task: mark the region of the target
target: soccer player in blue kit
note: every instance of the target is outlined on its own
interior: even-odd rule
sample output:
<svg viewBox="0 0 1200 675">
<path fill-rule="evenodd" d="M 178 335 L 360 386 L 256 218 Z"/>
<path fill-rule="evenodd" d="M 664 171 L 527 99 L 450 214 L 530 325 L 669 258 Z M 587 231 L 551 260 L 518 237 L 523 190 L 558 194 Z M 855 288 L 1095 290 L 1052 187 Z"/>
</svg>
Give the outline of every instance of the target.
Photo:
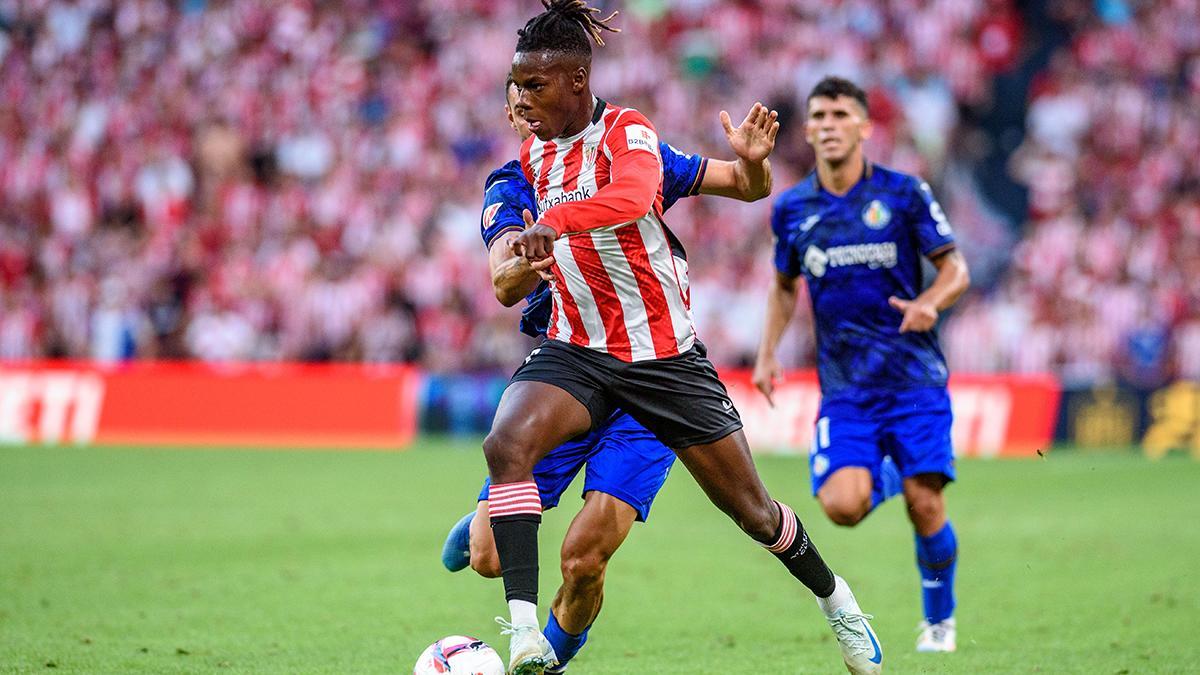
<svg viewBox="0 0 1200 675">
<path fill-rule="evenodd" d="M 644 521 L 675 460 L 675 453 L 624 412 L 618 411 L 603 424 L 584 437 L 556 448 L 537 465 L 534 474 L 544 509 L 554 507 L 579 471 L 585 469 L 584 505 L 571 524 L 561 549 L 562 585 L 557 593 L 543 632 L 552 645 L 559 663 L 547 673 L 560 673 L 583 645 L 601 606 L 607 562 L 621 544 L 636 521 Z M 508 239 L 524 230 L 523 210 L 537 216 L 536 194 L 516 160 L 493 172 L 486 181 L 481 229 L 498 301 L 509 307 L 526 297 L 519 330 L 533 337 L 545 336 L 551 314 L 551 290 L 524 257 L 511 255 Z M 707 193 L 751 202 L 769 195 L 771 187 L 770 155 L 778 128 L 776 113 L 757 103 L 736 129 L 723 111 L 721 120 L 736 161 L 723 161 L 683 153 L 662 142 L 664 211 L 683 198 Z M 451 572 L 470 566 L 484 577 L 499 577 L 501 572 L 489 521 L 486 480 L 475 511 L 467 514 L 451 530 L 443 550 L 443 563 Z M 525 140 L 531 133 L 515 108 L 516 88 L 510 79 L 506 84 L 506 111 L 511 127 Z"/>
<path fill-rule="evenodd" d="M 951 306 L 969 285 L 969 272 L 942 209 L 924 180 L 868 163 L 861 145 L 872 133 L 865 92 L 848 80 L 828 76 L 813 89 L 807 100 L 806 138 L 816 153 L 816 171 L 777 198 L 772 215 L 777 275 L 768 297 L 765 329 L 754 372 L 755 385 L 770 399 L 781 371 L 775 351 L 796 307 L 799 277 L 804 277 L 813 308 L 822 399 L 810 459 L 812 488 L 828 518 L 842 526 L 859 524 L 886 495 L 881 491 L 885 458 L 892 459 L 903 477 L 902 490 L 914 530 L 925 612 L 917 651 L 948 652 L 956 649 L 954 578 L 957 549 L 955 533 L 946 515 L 943 487 L 956 477 L 950 434 L 952 417 L 945 364 L 935 332 L 939 313 Z M 938 270 L 932 284 L 923 290 L 922 256 Z"/>
</svg>

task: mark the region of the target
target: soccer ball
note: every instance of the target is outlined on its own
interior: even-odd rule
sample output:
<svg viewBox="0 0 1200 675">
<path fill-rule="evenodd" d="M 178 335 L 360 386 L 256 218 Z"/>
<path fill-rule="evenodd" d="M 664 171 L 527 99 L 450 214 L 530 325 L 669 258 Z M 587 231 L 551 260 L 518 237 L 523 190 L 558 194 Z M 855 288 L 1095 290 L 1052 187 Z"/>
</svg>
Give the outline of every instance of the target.
<svg viewBox="0 0 1200 675">
<path fill-rule="evenodd" d="M 443 638 L 433 643 L 422 653 L 414 667 L 413 675 L 505 675 L 505 667 L 498 653 L 484 642 L 474 638 L 456 635 Z"/>
</svg>

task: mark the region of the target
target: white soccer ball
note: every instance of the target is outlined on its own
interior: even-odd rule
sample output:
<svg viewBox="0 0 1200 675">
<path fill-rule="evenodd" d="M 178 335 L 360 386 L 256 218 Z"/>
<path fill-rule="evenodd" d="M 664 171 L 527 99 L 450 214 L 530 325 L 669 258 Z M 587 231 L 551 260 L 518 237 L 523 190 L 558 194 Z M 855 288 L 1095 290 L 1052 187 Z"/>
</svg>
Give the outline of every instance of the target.
<svg viewBox="0 0 1200 675">
<path fill-rule="evenodd" d="M 431 645 L 422 653 L 414 667 L 413 675 L 505 675 L 505 667 L 501 658 L 495 650 L 482 641 L 469 637 L 456 635 L 442 638 Z"/>
</svg>

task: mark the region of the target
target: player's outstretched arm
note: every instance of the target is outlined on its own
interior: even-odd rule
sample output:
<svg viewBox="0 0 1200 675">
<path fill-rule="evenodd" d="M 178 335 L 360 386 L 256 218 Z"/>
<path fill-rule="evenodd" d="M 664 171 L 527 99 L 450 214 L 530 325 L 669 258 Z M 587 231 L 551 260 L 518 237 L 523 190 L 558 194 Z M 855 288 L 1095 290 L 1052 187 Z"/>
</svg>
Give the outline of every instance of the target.
<svg viewBox="0 0 1200 675">
<path fill-rule="evenodd" d="M 773 393 L 776 383 L 783 374 L 776 353 L 778 345 L 794 314 L 798 295 L 798 283 L 796 278 L 789 277 L 777 271 L 774 282 L 768 293 L 767 307 L 764 331 L 756 359 L 753 375 L 753 383 L 764 395 L 773 408 Z"/>
<path fill-rule="evenodd" d="M 747 201 L 754 201 L 770 195 L 772 187 L 772 174 L 768 157 L 773 150 L 779 128 L 778 113 L 756 102 L 740 125 L 734 129 L 729 114 L 721 110 L 720 119 L 730 146 L 737 157 L 735 161 L 716 160 L 710 159 L 700 189 L 700 193 L 727 197 Z"/>
<path fill-rule="evenodd" d="M 956 248 L 930 259 L 938 271 L 933 284 L 916 298 L 911 300 L 902 299 L 894 296 L 889 298 L 889 304 L 896 310 L 904 315 L 898 332 L 925 332 L 931 330 L 936 324 L 940 313 L 954 304 L 968 288 L 970 284 L 970 275 L 965 259 Z"/>
</svg>

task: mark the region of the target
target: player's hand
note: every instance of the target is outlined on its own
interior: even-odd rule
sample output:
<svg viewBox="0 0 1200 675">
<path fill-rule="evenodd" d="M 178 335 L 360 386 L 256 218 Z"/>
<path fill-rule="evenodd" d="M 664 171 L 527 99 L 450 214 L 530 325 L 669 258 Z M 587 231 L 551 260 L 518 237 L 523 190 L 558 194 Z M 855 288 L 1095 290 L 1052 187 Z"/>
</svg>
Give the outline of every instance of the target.
<svg viewBox="0 0 1200 675">
<path fill-rule="evenodd" d="M 760 355 L 756 361 L 752 377 L 752 381 L 756 387 L 766 398 L 770 407 L 774 407 L 773 395 L 776 384 L 781 377 L 782 371 L 778 359 L 773 356 L 766 356 Z"/>
<path fill-rule="evenodd" d="M 522 213 L 526 229 L 510 242 L 510 247 L 514 255 L 525 257 L 532 264 L 552 258 L 554 242 L 557 238 L 557 233 L 550 227 L 535 223 L 530 211 L 526 208 Z"/>
<path fill-rule="evenodd" d="M 720 119 L 731 148 L 738 157 L 748 162 L 759 163 L 765 160 L 773 151 L 779 126 L 777 111 L 769 110 L 763 104 L 756 102 L 738 128 L 733 127 L 728 112 L 721 110 Z"/>
<path fill-rule="evenodd" d="M 914 332 L 928 332 L 936 325 L 939 314 L 937 308 L 930 303 L 917 300 L 904 300 L 892 295 L 888 301 L 890 306 L 904 315 L 899 329 L 899 333 Z"/>
<path fill-rule="evenodd" d="M 531 268 L 545 281 L 553 283 L 556 279 L 552 269 L 556 259 L 552 256 L 530 264 Z"/>
</svg>

